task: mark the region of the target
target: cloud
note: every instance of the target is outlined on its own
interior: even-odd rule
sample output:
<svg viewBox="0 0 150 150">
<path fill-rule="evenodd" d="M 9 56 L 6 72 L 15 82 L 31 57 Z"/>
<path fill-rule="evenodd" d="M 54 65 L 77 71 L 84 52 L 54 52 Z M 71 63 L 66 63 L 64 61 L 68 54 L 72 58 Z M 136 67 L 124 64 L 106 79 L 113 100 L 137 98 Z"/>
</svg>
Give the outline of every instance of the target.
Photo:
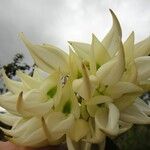
<svg viewBox="0 0 150 150">
<path fill-rule="evenodd" d="M 91 33 L 95 33 L 101 40 L 106 33 L 107 33 L 111 26 L 111 18 L 110 14 L 108 10 L 110 8 L 114 10 L 120 21 L 123 31 L 123 39 L 126 39 L 132 30 L 134 30 L 136 37 L 136 41 L 140 40 L 150 35 L 150 10 L 149 8 L 150 4 L 149 0 L 142 1 L 144 0 L 125 0 L 127 1 L 121 0 L 81 0 L 34 0 L 6 0 L 4 1 L 0 1 L 0 64 L 7 64 L 12 58 L 15 53 L 20 52 L 24 53 L 27 61 L 31 62 L 31 58 L 28 52 L 18 37 L 18 32 L 24 32 L 27 37 L 32 41 L 36 43 L 49 43 L 54 44 L 67 51 L 67 40 L 73 40 L 89 42 L 91 41 Z"/>
</svg>

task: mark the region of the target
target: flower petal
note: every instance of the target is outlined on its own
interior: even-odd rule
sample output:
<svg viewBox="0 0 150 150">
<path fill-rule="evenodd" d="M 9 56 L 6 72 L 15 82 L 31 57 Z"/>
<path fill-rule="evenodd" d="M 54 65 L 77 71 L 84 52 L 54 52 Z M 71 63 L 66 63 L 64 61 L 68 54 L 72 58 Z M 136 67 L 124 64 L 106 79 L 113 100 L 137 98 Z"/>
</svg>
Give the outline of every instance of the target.
<svg viewBox="0 0 150 150">
<path fill-rule="evenodd" d="M 73 48 L 74 50 L 77 54 L 82 60 L 86 60 L 89 61 L 89 54 L 91 47 L 91 45 L 86 43 L 77 42 L 71 41 L 69 41 L 69 43 Z"/>
<path fill-rule="evenodd" d="M 86 136 L 89 130 L 89 126 L 87 122 L 85 120 L 81 119 L 77 119 L 74 123 L 70 130 L 69 129 L 69 133 L 68 134 L 71 139 L 77 142 L 81 139 Z"/>
<path fill-rule="evenodd" d="M 148 80 L 146 79 L 150 78 L 150 56 L 142 56 L 144 57 L 139 57 L 135 59 L 136 67 L 137 65 L 138 76 L 138 80 L 141 81 Z"/>
<path fill-rule="evenodd" d="M 150 53 L 150 37 L 147 38 L 142 41 L 141 41 L 135 45 L 135 47 L 134 54 L 135 58 L 143 56 L 148 56 Z"/>
<path fill-rule="evenodd" d="M 132 105 L 126 109 L 122 112 L 121 111 L 120 118 L 120 119 L 126 122 L 138 124 L 150 124 L 150 117 L 148 116 L 143 112 L 136 106 L 134 105 Z"/>
<path fill-rule="evenodd" d="M 108 95 L 114 99 L 121 97 L 122 95 L 128 93 L 126 94 L 131 93 L 139 92 L 139 93 L 143 92 L 143 89 L 136 85 L 132 83 L 128 82 L 119 82 L 115 84 L 116 85 L 109 86 L 106 90 L 105 94 Z"/>
<path fill-rule="evenodd" d="M 102 44 L 93 33 L 92 35 L 92 46 L 91 44 L 92 49 L 94 52 L 94 56 L 97 64 L 100 66 L 107 62 L 110 58 L 109 54 Z"/>
<path fill-rule="evenodd" d="M 116 16 L 112 10 L 110 10 L 113 20 L 113 24 L 111 29 L 105 37 L 102 42 L 102 43 L 104 46 L 108 51 L 111 57 L 113 57 L 120 48 L 120 41 L 122 36 L 122 32 L 121 29 L 120 24 Z"/>
<path fill-rule="evenodd" d="M 113 85 L 114 84 L 120 80 L 125 70 L 125 61 L 123 47 L 121 42 L 120 40 L 120 45 L 119 50 L 117 56 L 116 56 L 112 59 L 106 63 L 101 66 L 96 73 L 97 78 L 98 77 L 100 84 L 104 85 L 105 86 Z"/>
<path fill-rule="evenodd" d="M 110 135 L 115 135 L 119 133 L 119 127 L 118 123 L 119 119 L 119 111 L 115 105 L 111 103 L 107 103 L 108 109 L 104 107 L 99 109 L 98 110 L 96 113 L 95 117 L 95 121 L 99 129 L 100 129 Z"/>
<path fill-rule="evenodd" d="M 61 71 L 66 72 L 68 72 L 68 66 L 67 62 L 68 62 L 67 54 L 58 48 L 50 45 L 46 44 L 42 46 L 37 45 L 33 45 L 28 39 L 27 40 L 23 33 L 21 33 L 20 36 L 23 41 L 29 50 L 36 64 L 43 70 L 49 73 L 53 72 L 55 70 L 61 69 Z"/>
</svg>

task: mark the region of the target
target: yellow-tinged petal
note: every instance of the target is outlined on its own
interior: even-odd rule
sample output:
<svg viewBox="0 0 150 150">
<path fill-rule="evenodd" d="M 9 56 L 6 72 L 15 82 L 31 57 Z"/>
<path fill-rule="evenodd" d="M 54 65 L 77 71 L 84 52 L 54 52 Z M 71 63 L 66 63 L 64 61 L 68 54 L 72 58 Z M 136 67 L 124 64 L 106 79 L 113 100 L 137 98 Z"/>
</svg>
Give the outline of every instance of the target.
<svg viewBox="0 0 150 150">
<path fill-rule="evenodd" d="M 0 106 L 7 110 L 9 112 L 13 114 L 19 115 L 18 114 L 18 112 L 16 110 L 16 104 L 18 96 L 19 95 L 7 95 L 9 96 L 6 95 L 2 96 L 4 95 L 0 95 Z"/>
<path fill-rule="evenodd" d="M 75 142 L 72 141 L 69 136 L 66 136 L 66 141 L 68 150 L 78 150 L 78 147 Z"/>
<path fill-rule="evenodd" d="M 107 103 L 107 107 L 109 108 L 103 107 L 99 109 L 98 110 L 95 115 L 95 122 L 98 128 L 105 132 L 106 133 L 110 135 L 117 135 L 119 132 L 119 123 L 118 125 L 119 119 L 119 111 L 115 105 L 111 103 Z"/>
<path fill-rule="evenodd" d="M 145 113 L 145 114 L 150 115 L 150 106 L 144 102 L 145 101 L 139 98 L 137 98 L 134 104 L 134 105 L 139 108 L 137 109 L 141 109 L 139 110 Z"/>
<path fill-rule="evenodd" d="M 96 75 L 98 78 L 101 85 L 107 86 L 112 85 L 118 82 L 121 78 L 125 70 L 125 61 L 123 47 L 121 40 L 120 42 L 120 46 L 118 50 L 119 50 L 118 54 L 112 59 L 106 63 L 101 66 L 96 73 Z"/>
<path fill-rule="evenodd" d="M 130 129 L 133 125 L 134 124 L 130 123 L 119 120 L 119 134 L 121 134 L 125 132 Z"/>
<path fill-rule="evenodd" d="M 135 61 L 133 60 L 134 58 L 134 33 L 133 31 L 124 43 L 123 47 L 124 45 L 125 59 L 126 65 L 129 64 L 129 63 Z"/>
<path fill-rule="evenodd" d="M 87 110 L 88 112 L 91 117 L 95 117 L 95 115 L 98 109 L 99 109 L 98 105 L 87 105 Z"/>
<path fill-rule="evenodd" d="M 28 87 L 30 88 L 28 89 L 37 88 L 38 88 L 42 82 L 41 82 L 26 74 L 20 71 L 17 71 L 17 75 L 21 80 L 23 83 L 24 84 Z"/>
<path fill-rule="evenodd" d="M 136 92 L 142 93 L 143 91 L 143 89 L 136 85 L 132 83 L 128 82 L 119 82 L 113 85 L 108 87 L 106 90 L 105 94 L 108 95 L 114 99 L 118 98 L 125 94 L 132 93 L 138 93 Z"/>
<path fill-rule="evenodd" d="M 48 125 L 47 127 L 50 134 L 51 135 L 53 136 L 51 137 L 53 140 L 57 140 L 61 138 L 63 135 L 67 133 L 72 126 L 74 122 L 74 118 L 72 114 L 68 115 L 68 116 L 60 112 L 50 112 L 46 118 L 45 119 L 46 124 Z"/>
<path fill-rule="evenodd" d="M 81 62 L 82 62 L 81 59 L 76 55 L 78 54 L 74 54 L 76 53 L 72 51 L 71 47 L 69 47 L 69 58 L 70 72 L 70 76 L 71 80 L 73 80 L 77 78 L 81 78 L 82 77 L 82 73 Z"/>
<path fill-rule="evenodd" d="M 150 124 L 150 117 L 147 115 L 142 111 L 135 105 L 134 104 L 132 105 L 123 111 L 122 111 L 120 115 L 120 119 L 124 121 L 125 122 L 133 123 L 138 124 Z"/>
<path fill-rule="evenodd" d="M 86 120 L 81 119 L 77 119 L 74 123 L 70 130 L 69 130 L 68 134 L 71 139 L 77 142 L 81 139 L 86 136 L 89 130 L 89 127 L 88 122 L 84 121 Z"/>
<path fill-rule="evenodd" d="M 33 132 L 32 132 L 29 134 L 25 136 L 22 135 L 22 136 L 10 139 L 11 142 L 16 144 L 19 145 L 31 147 L 36 147 L 34 148 L 39 147 L 41 147 L 49 145 L 48 140 L 47 140 L 42 128 L 40 128 L 38 129 Z"/>
<path fill-rule="evenodd" d="M 35 91 L 34 93 L 34 91 L 30 93 L 26 96 L 25 95 L 25 99 L 24 101 L 23 94 L 24 93 L 20 93 L 20 94 L 17 101 L 16 108 L 18 112 L 19 113 L 23 115 L 24 116 L 42 116 L 50 111 L 54 104 L 54 102 L 52 100 L 44 102 L 42 102 L 44 100 L 40 98 L 43 98 L 42 94 L 39 92 Z M 34 95 L 34 96 L 32 95 L 33 93 Z M 37 98 L 37 102 L 36 100 Z M 35 99 L 32 99 L 33 98 Z M 27 99 L 29 100 L 26 100 Z M 41 100 L 41 103 L 40 101 Z"/>
<path fill-rule="evenodd" d="M 136 101 L 137 97 L 141 95 L 141 93 L 129 93 L 131 94 L 126 94 L 121 97 L 117 99 L 115 99 L 114 103 L 120 111 L 122 111 L 126 109 L 130 106 Z"/>
<path fill-rule="evenodd" d="M 24 87 L 22 82 L 16 81 L 9 79 L 5 73 L 4 69 L 2 72 L 4 83 L 5 83 L 7 88 L 12 92 L 15 94 L 18 94 L 22 91 L 26 91 L 29 89 L 26 87 Z"/>
<path fill-rule="evenodd" d="M 88 102 L 85 103 L 88 105 L 95 105 L 104 103 L 111 102 L 113 101 L 111 97 L 102 95 L 98 95 L 98 96 L 91 97 L 93 98 Z"/>
<path fill-rule="evenodd" d="M 82 79 L 84 78 L 76 79 L 74 80 L 72 84 L 72 86 L 73 90 L 77 93 L 83 98 L 86 100 L 89 100 L 90 95 L 92 95 L 97 85 L 98 84 L 97 79 L 95 76 L 91 75 L 90 77 L 89 75 L 90 87 L 91 89 L 88 89 L 89 87 L 87 87 L 87 83 L 85 83 L 86 81 Z M 90 90 L 91 90 L 89 94 L 88 91 Z"/>
<path fill-rule="evenodd" d="M 150 78 L 149 80 L 141 81 L 140 80 L 139 84 L 144 90 L 149 91 L 150 91 Z"/>
<path fill-rule="evenodd" d="M 13 126 L 11 130 L 13 138 L 14 137 L 19 137 L 24 136 L 30 134 L 41 127 L 41 123 L 40 119 L 36 117 L 31 117 L 33 118 L 25 118 L 27 119 L 23 118 L 20 118 L 16 124 L 16 125 Z"/>
<path fill-rule="evenodd" d="M 140 43 L 135 44 L 135 48 L 134 53 L 135 58 L 143 56 L 148 56 L 150 53 L 150 37 L 149 37 L 145 39 L 144 40 L 139 42 Z"/>
<path fill-rule="evenodd" d="M 24 35 L 25 34 L 21 33 L 20 36 L 25 44 L 29 50 L 35 62 L 38 66 L 39 67 L 46 72 L 50 73 L 56 70 L 61 69 L 61 71 L 66 72 L 68 72 L 68 61 L 67 54 L 58 48 L 47 44 L 42 46 L 37 45 L 33 45 Z"/>
<path fill-rule="evenodd" d="M 95 143 L 99 144 L 105 141 L 106 135 L 106 134 L 97 127 L 97 124 L 95 124 L 94 119 L 90 118 L 89 119 L 89 124 L 90 130 L 89 135 L 85 138 L 83 140 L 90 143 Z"/>
<path fill-rule="evenodd" d="M 17 116 L 10 113 L 3 113 L 5 114 L 0 113 L 0 121 L 1 121 L 6 124 L 11 126 L 15 125 L 14 124 L 20 117 Z"/>
<path fill-rule="evenodd" d="M 142 56 L 144 57 L 139 57 L 135 59 L 136 66 L 137 66 L 138 75 L 138 79 L 139 81 L 143 81 L 149 79 L 150 77 L 150 56 Z"/>
<path fill-rule="evenodd" d="M 33 74 L 33 78 L 38 81 L 43 81 L 44 78 L 42 74 L 44 73 L 42 70 L 35 66 L 34 69 Z"/>
<path fill-rule="evenodd" d="M 77 42 L 71 41 L 69 41 L 69 43 L 73 48 L 74 50 L 81 59 L 84 60 L 89 61 L 89 52 L 91 49 L 91 45 L 86 43 Z"/>
<path fill-rule="evenodd" d="M 113 20 L 113 24 L 111 29 L 105 37 L 102 42 L 102 43 L 104 46 L 108 51 L 111 57 L 113 57 L 120 48 L 120 41 L 122 37 L 122 33 L 121 29 L 120 24 L 116 16 L 112 10 L 110 10 Z"/>
<path fill-rule="evenodd" d="M 137 71 L 134 58 L 134 33 L 133 31 L 125 42 L 124 44 L 125 60 L 125 67 L 126 69 L 121 79 L 122 81 L 131 82 L 136 82 L 137 80 Z"/>
<path fill-rule="evenodd" d="M 97 65 L 100 66 L 107 62 L 110 58 L 109 54 L 102 44 L 93 33 L 92 36 L 92 40 L 91 51 L 94 51 L 94 55 Z"/>
</svg>

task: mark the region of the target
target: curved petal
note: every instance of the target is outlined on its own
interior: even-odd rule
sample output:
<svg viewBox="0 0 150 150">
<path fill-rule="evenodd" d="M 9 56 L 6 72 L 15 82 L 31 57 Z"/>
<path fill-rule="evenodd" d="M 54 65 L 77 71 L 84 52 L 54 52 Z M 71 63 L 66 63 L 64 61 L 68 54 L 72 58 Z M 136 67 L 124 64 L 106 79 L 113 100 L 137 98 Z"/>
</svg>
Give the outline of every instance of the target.
<svg viewBox="0 0 150 150">
<path fill-rule="evenodd" d="M 88 94 L 89 89 L 86 88 L 88 88 L 87 85 L 83 79 L 83 78 L 79 79 L 75 79 L 72 84 L 72 86 L 73 90 L 77 93 L 83 98 L 86 100 L 90 99 L 89 98 L 89 92 Z M 89 75 L 89 78 L 91 90 L 92 91 L 90 91 L 92 95 L 97 85 L 97 78 L 95 76 L 91 75 L 90 77 Z"/>
<path fill-rule="evenodd" d="M 139 108 L 137 109 L 141 109 L 139 110 L 143 112 L 147 115 L 150 115 L 150 106 L 144 102 L 145 101 L 139 98 L 137 98 L 134 104 L 134 105 Z"/>
<path fill-rule="evenodd" d="M 19 94 L 21 91 L 25 91 L 30 90 L 26 87 L 24 87 L 22 82 L 12 80 L 7 77 L 4 70 L 2 70 L 3 79 L 5 83 L 7 88 L 12 92 L 15 94 Z"/>
<path fill-rule="evenodd" d="M 126 109 L 125 110 L 121 112 L 120 117 L 121 120 L 125 122 L 133 123 L 138 124 L 150 124 L 150 117 L 149 117 L 136 106 L 134 105 L 132 105 Z"/>
<path fill-rule="evenodd" d="M 132 83 L 128 82 L 119 82 L 114 85 L 110 86 L 106 89 L 106 90 L 105 94 L 108 95 L 114 99 L 118 98 L 125 94 L 132 93 L 138 93 L 136 92 L 142 93 L 143 91 L 143 89 L 136 85 Z"/>
<path fill-rule="evenodd" d="M 119 98 L 117 99 L 115 99 L 114 103 L 120 111 L 122 111 L 126 109 L 134 103 L 139 96 L 141 96 L 141 93 L 128 93 L 130 94 L 125 94 Z"/>
<path fill-rule="evenodd" d="M 150 56 L 142 56 L 144 57 L 139 57 L 135 59 L 136 67 L 137 65 L 138 76 L 138 80 L 141 81 L 148 80 L 146 79 L 150 78 Z"/>
<path fill-rule="evenodd" d="M 113 57 L 120 48 L 120 41 L 122 37 L 122 33 L 121 29 L 120 24 L 116 16 L 112 10 L 110 10 L 113 20 L 113 24 L 111 29 L 105 37 L 102 42 L 102 43 L 104 46 L 108 51 L 111 57 Z"/>
<path fill-rule="evenodd" d="M 86 43 L 77 42 L 71 41 L 69 41 L 69 43 L 73 48 L 74 50 L 77 54 L 82 60 L 86 60 L 89 61 L 89 53 L 91 49 L 91 45 Z"/>
<path fill-rule="evenodd" d="M 150 53 L 150 37 L 149 37 L 145 39 L 144 40 L 139 42 L 140 43 L 135 44 L 135 49 L 134 54 L 135 58 L 143 56 L 148 56 Z"/>
<path fill-rule="evenodd" d="M 94 56 L 97 64 L 100 66 L 107 62 L 110 58 L 109 54 L 102 44 L 93 33 L 92 36 L 92 46 L 91 44 L 92 49 L 90 50 L 94 51 Z"/>
<path fill-rule="evenodd" d="M 89 131 L 89 127 L 88 122 L 84 121 L 86 120 L 81 119 L 77 119 L 77 121 L 76 119 L 73 125 L 69 131 L 68 134 L 69 137 L 76 142 L 77 142 L 81 139 L 86 136 Z"/>
<path fill-rule="evenodd" d="M 121 78 L 125 70 L 125 61 L 123 47 L 121 41 L 120 42 L 120 46 L 118 50 L 118 54 L 112 59 L 106 63 L 101 66 L 96 73 L 97 78 L 98 77 L 100 84 L 107 86 L 112 85 L 119 81 Z"/>
<path fill-rule="evenodd" d="M 23 83 L 24 84 L 28 87 L 30 88 L 28 89 L 36 88 L 40 86 L 41 82 L 40 82 L 36 80 L 32 77 L 20 71 L 17 71 L 17 75 L 21 80 Z"/>
<path fill-rule="evenodd" d="M 124 121 L 119 120 L 119 134 L 121 134 L 125 132 L 130 129 L 133 125 L 132 123 L 122 122 Z"/>
<path fill-rule="evenodd" d="M 97 127 L 106 133 L 110 135 L 117 135 L 119 132 L 119 123 L 118 125 L 119 119 L 119 111 L 115 105 L 111 103 L 107 103 L 108 108 L 103 107 L 103 108 L 98 109 L 98 110 L 95 115 L 95 120 Z"/>
<path fill-rule="evenodd" d="M 134 59 L 134 33 L 133 31 L 125 42 L 124 44 L 125 60 L 125 67 L 126 69 L 121 79 L 122 81 L 131 82 L 136 82 L 137 80 L 137 71 Z"/>
<path fill-rule="evenodd" d="M 53 72 L 55 70 L 61 69 L 61 71 L 69 72 L 68 71 L 68 59 L 67 54 L 58 48 L 55 47 L 50 45 L 46 44 L 42 46 L 37 45 L 33 45 L 24 35 L 23 33 L 20 33 L 20 36 L 23 41 L 29 50 L 36 64 L 43 70 L 49 73 Z"/>
</svg>

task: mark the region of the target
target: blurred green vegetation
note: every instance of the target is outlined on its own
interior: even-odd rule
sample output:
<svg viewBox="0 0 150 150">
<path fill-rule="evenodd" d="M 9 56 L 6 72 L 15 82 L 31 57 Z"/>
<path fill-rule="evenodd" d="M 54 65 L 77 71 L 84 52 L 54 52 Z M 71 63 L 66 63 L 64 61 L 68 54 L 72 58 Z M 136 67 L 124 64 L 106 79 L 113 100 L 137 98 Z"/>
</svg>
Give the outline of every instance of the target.
<svg viewBox="0 0 150 150">
<path fill-rule="evenodd" d="M 115 139 L 115 143 L 116 143 L 120 150 L 150 150 L 150 125 L 134 125 L 130 130 L 121 135 Z"/>
</svg>

